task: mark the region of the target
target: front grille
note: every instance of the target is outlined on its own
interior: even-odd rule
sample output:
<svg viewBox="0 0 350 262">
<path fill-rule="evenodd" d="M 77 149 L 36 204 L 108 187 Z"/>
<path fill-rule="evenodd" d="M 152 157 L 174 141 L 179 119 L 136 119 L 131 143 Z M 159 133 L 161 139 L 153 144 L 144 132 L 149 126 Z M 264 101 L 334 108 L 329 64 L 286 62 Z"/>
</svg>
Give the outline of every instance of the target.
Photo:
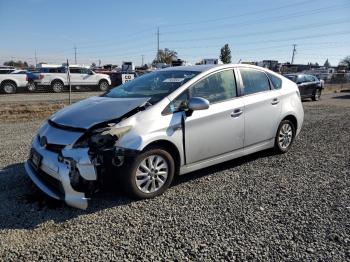
<svg viewBox="0 0 350 262">
<path fill-rule="evenodd" d="M 35 168 L 31 161 L 29 161 L 32 167 L 35 172 L 36 177 L 41 180 L 41 182 L 45 184 L 50 190 L 54 192 L 62 198 L 64 197 L 64 193 L 61 182 L 55 178 L 44 172 L 40 169 L 35 169 Z"/>
</svg>

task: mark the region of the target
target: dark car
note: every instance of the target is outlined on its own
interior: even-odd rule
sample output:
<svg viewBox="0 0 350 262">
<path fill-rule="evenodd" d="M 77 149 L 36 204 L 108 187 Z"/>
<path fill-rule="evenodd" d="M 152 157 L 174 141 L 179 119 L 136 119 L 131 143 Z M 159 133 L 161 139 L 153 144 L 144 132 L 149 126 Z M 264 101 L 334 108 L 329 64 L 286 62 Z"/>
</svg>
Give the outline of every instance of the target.
<svg viewBox="0 0 350 262">
<path fill-rule="evenodd" d="M 320 98 L 323 87 L 323 85 L 321 81 L 316 77 L 312 75 L 300 74 L 286 74 L 284 76 L 296 83 L 298 86 L 300 93 L 302 99 L 310 98 L 314 101 L 318 101 Z"/>
</svg>

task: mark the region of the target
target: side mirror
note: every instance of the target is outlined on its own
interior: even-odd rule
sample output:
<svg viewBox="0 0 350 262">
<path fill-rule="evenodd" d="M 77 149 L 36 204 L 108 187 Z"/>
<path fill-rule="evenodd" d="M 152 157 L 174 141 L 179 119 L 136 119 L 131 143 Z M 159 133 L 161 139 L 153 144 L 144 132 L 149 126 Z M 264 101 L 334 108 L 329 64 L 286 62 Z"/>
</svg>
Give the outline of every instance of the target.
<svg viewBox="0 0 350 262">
<path fill-rule="evenodd" d="M 204 110 L 209 108 L 210 102 L 206 99 L 199 97 L 192 97 L 189 101 L 188 105 L 188 109 L 192 111 L 200 110 Z"/>
</svg>

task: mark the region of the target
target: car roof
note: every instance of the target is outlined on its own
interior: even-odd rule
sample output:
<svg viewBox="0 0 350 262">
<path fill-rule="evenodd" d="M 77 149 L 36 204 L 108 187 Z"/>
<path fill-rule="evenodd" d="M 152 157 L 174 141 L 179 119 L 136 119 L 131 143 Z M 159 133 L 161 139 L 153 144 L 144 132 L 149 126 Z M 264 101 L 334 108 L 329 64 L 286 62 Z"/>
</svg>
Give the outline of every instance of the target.
<svg viewBox="0 0 350 262">
<path fill-rule="evenodd" d="M 207 65 L 203 65 L 185 66 L 168 67 L 160 70 L 165 71 L 191 71 L 204 72 L 214 68 L 222 69 L 226 68 L 239 67 L 246 67 L 260 69 L 266 69 L 264 68 L 252 65 L 244 64 L 223 64 L 219 65 L 215 64 L 205 64 Z"/>
</svg>

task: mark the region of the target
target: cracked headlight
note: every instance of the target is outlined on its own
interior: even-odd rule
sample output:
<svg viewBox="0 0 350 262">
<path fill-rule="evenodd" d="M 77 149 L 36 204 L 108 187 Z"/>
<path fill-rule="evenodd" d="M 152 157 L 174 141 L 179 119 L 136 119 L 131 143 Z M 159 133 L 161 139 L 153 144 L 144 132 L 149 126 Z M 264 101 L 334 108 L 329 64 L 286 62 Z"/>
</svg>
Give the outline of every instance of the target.
<svg viewBox="0 0 350 262">
<path fill-rule="evenodd" d="M 87 134 L 78 141 L 75 145 L 75 147 L 90 147 L 91 149 L 95 149 L 108 148 L 114 146 L 115 142 L 131 130 L 132 126 L 128 126 L 116 127 L 114 124 L 113 126 L 109 126 L 101 128 L 96 129 Z"/>
</svg>

